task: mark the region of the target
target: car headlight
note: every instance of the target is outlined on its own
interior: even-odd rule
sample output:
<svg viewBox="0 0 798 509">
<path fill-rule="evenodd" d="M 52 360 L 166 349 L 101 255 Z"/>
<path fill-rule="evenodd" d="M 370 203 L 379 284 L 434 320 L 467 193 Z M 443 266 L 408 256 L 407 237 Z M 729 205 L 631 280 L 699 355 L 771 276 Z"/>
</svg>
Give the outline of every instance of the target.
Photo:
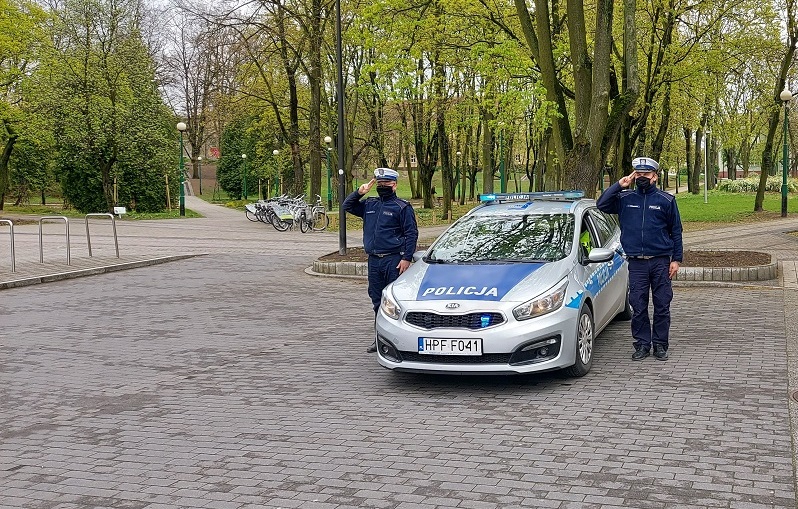
<svg viewBox="0 0 798 509">
<path fill-rule="evenodd" d="M 383 292 L 380 306 L 384 314 L 389 317 L 398 321 L 401 310 L 400 306 L 392 299 L 388 292 Z"/>
<path fill-rule="evenodd" d="M 544 315 L 559 309 L 563 304 L 568 281 L 567 278 L 554 287 L 546 294 L 524 303 L 513 309 L 513 314 L 517 320 L 525 320 Z"/>
</svg>

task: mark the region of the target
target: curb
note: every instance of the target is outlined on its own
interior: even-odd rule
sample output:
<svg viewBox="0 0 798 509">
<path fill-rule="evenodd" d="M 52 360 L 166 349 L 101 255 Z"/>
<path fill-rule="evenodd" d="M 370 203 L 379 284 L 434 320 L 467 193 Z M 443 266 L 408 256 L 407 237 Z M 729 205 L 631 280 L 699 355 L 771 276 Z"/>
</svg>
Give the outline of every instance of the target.
<svg viewBox="0 0 798 509">
<path fill-rule="evenodd" d="M 738 283 L 771 281 L 778 278 L 778 265 L 776 261 L 766 265 L 726 268 L 728 267 L 681 267 L 673 281 L 683 284 L 690 283 Z M 368 274 L 366 262 L 326 262 L 315 260 L 310 268 L 306 272 L 311 275 L 342 276 L 366 278 Z"/>
<path fill-rule="evenodd" d="M 177 255 L 134 261 L 83 269 L 60 272 L 38 276 L 31 276 L 9 281 L 0 282 L 0 290 L 15 288 L 82 277 L 95 275 L 159 264 L 190 258 L 197 256 L 202 256 L 205 254 L 191 254 L 187 255 Z"/>
</svg>

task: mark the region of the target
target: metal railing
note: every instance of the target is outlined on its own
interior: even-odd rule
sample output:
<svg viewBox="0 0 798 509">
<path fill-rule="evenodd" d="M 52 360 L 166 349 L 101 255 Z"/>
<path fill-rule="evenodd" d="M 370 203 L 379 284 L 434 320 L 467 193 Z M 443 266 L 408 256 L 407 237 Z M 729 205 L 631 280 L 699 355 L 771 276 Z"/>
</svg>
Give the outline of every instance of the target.
<svg viewBox="0 0 798 509">
<path fill-rule="evenodd" d="M 15 260 L 14 237 L 14 226 L 12 220 L 0 219 L 0 224 L 8 224 L 10 228 L 10 245 L 11 267 L 11 273 L 15 272 Z"/>
<path fill-rule="evenodd" d="M 110 213 L 90 213 L 85 215 L 85 221 L 86 235 L 88 246 L 88 251 L 89 257 L 93 257 L 90 237 L 89 224 L 89 217 L 110 217 L 112 226 L 116 253 L 116 257 L 120 258 L 116 226 L 115 225 L 115 216 Z"/>
<path fill-rule="evenodd" d="M 71 260 L 70 239 L 68 218 L 64 216 L 45 216 L 40 218 L 39 223 L 39 241 L 40 259 L 40 263 L 44 263 L 43 256 L 43 240 L 42 225 L 45 220 L 55 220 L 64 221 L 65 227 L 66 245 L 67 265 L 71 265 Z"/>
</svg>

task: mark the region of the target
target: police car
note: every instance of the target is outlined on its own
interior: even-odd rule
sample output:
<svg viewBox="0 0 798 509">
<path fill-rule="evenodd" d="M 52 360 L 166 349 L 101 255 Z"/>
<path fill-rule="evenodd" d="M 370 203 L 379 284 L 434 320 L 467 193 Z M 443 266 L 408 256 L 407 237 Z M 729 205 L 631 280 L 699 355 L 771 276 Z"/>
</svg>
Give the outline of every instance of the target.
<svg viewBox="0 0 798 509">
<path fill-rule="evenodd" d="M 628 268 L 620 246 L 620 231 L 615 217 L 597 210 L 594 200 L 584 198 L 580 191 L 547 193 L 488 194 L 479 196 L 482 203 L 455 222 L 424 252 L 415 253 L 415 263 L 384 290 L 375 328 L 379 363 L 388 369 L 412 372 L 493 374 L 525 373 L 564 369 L 572 376 L 583 376 L 591 369 L 595 337 L 615 318 L 630 319 L 631 313 L 628 298 Z"/>
</svg>

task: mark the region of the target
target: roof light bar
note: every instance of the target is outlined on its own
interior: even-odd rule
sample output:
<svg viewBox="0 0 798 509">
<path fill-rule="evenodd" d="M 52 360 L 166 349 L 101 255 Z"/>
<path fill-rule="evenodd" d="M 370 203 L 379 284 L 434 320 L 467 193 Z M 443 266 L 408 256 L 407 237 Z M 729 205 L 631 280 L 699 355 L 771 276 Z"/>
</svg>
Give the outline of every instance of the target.
<svg viewBox="0 0 798 509">
<path fill-rule="evenodd" d="M 571 190 L 569 191 L 543 192 L 517 193 L 502 193 L 480 194 L 479 201 L 483 203 L 491 202 L 526 201 L 548 199 L 561 199 L 572 200 L 579 199 L 584 197 L 584 191 Z"/>
</svg>

